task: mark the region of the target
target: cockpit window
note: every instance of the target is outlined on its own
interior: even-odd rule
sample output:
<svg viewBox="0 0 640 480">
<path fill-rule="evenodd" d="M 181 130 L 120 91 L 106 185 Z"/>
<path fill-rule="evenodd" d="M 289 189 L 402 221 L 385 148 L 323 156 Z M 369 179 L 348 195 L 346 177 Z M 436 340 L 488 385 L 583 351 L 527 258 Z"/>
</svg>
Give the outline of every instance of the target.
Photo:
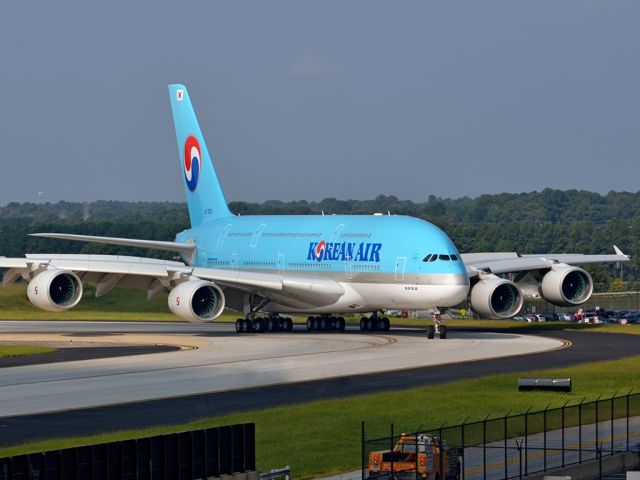
<svg viewBox="0 0 640 480">
<path fill-rule="evenodd" d="M 428 254 L 425 258 L 424 256 L 423 262 L 429 262 L 431 257 L 432 257 L 433 254 Z"/>
<path fill-rule="evenodd" d="M 445 261 L 449 261 L 450 259 L 449 255 L 441 254 L 439 255 L 439 259 Z"/>
<path fill-rule="evenodd" d="M 451 254 L 450 256 L 451 260 L 456 261 L 458 260 L 458 256 L 454 254 Z"/>
<path fill-rule="evenodd" d="M 438 255 L 436 254 L 432 254 L 430 260 L 429 258 L 429 262 L 434 262 L 436 259 L 437 261 Z"/>
</svg>

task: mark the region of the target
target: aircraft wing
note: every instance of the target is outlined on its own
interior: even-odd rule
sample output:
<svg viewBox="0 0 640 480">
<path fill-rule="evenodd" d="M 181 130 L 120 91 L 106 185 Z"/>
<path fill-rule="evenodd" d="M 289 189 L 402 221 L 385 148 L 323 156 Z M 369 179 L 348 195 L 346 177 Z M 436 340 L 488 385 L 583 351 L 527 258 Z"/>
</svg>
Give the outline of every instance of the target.
<svg viewBox="0 0 640 480">
<path fill-rule="evenodd" d="M 560 254 L 523 255 L 516 252 L 498 252 L 461 254 L 461 258 L 465 264 L 469 277 L 473 277 L 483 273 L 503 274 L 508 273 L 517 273 L 535 270 L 542 270 L 551 268 L 555 264 L 581 265 L 599 263 L 625 262 L 630 260 L 629 256 L 624 254 L 620 249 L 614 246 L 615 254 L 606 255 Z"/>
<path fill-rule="evenodd" d="M 46 269 L 57 269 L 75 272 L 82 280 L 97 283 L 96 296 L 102 296 L 117 285 L 133 288 L 143 288 L 148 290 L 148 298 L 152 298 L 164 291 L 168 291 L 174 286 L 184 281 L 201 279 L 213 281 L 224 289 L 228 288 L 275 299 L 280 303 L 290 298 L 292 304 L 312 307 L 333 303 L 344 294 L 343 288 L 333 280 L 308 276 L 287 274 L 283 276 L 276 273 L 246 272 L 237 270 L 192 267 L 179 262 L 137 257 L 104 255 L 59 254 L 28 254 L 23 258 L 12 258 L 0 257 L 0 269 L 6 269 L 3 284 L 11 283 L 21 277 L 27 281 Z"/>
</svg>

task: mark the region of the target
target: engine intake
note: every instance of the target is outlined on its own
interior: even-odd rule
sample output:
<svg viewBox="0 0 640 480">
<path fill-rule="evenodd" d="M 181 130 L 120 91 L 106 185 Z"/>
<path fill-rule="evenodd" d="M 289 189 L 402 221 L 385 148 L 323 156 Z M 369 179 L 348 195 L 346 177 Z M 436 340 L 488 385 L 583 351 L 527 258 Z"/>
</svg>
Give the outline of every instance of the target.
<svg viewBox="0 0 640 480">
<path fill-rule="evenodd" d="M 28 297 L 32 304 L 41 309 L 54 312 L 67 310 L 77 305 L 82 297 L 83 289 L 82 283 L 78 277 L 72 272 L 58 269 L 51 269 L 37 274 L 29 283 L 27 291 Z"/>
<path fill-rule="evenodd" d="M 590 297 L 593 291 L 593 282 L 591 277 L 584 269 L 563 264 L 556 264 L 543 278 L 540 287 L 540 293 L 545 300 L 557 306 L 573 306 L 581 304 L 587 301 Z"/>
<path fill-rule="evenodd" d="M 168 304 L 171 311 L 183 319 L 194 323 L 209 322 L 215 319 L 223 312 L 225 304 L 225 298 L 222 291 L 215 283 L 198 279 L 185 282 L 178 285 L 171 290 L 168 299 Z"/>
<path fill-rule="evenodd" d="M 472 287 L 470 299 L 471 308 L 482 317 L 500 319 L 509 318 L 517 314 L 523 306 L 523 295 L 519 288 L 514 282 L 492 275 L 481 280 Z"/>
</svg>

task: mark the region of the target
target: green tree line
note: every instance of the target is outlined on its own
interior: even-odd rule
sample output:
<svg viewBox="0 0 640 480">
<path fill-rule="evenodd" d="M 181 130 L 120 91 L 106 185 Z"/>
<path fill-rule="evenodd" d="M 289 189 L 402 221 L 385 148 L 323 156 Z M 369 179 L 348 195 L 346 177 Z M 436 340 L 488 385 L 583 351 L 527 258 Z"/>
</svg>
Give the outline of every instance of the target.
<svg viewBox="0 0 640 480">
<path fill-rule="evenodd" d="M 448 233 L 461 252 L 502 251 L 516 251 L 524 253 L 612 253 L 614 243 L 631 256 L 633 261 L 621 266 L 610 266 L 590 269 L 601 280 L 621 277 L 626 280 L 635 280 L 638 272 L 638 255 L 640 251 L 640 193 L 613 192 L 603 195 L 587 191 L 546 189 L 540 192 L 513 194 L 482 195 L 476 198 L 463 197 L 454 199 L 431 196 L 423 203 L 381 195 L 371 200 L 339 200 L 331 197 L 318 202 L 298 201 L 285 202 L 272 200 L 261 203 L 230 202 L 232 212 L 242 215 L 263 214 L 358 214 L 387 213 L 419 217 L 434 223 Z M 89 253 L 147 255 L 170 258 L 170 254 L 128 248 L 43 239 L 26 236 L 31 232 L 47 231 L 166 240 L 173 240 L 174 234 L 189 227 L 187 207 L 185 203 L 98 201 L 87 204 L 75 202 L 41 203 L 10 203 L 0 208 L 0 256 L 20 256 L 28 252 Z"/>
</svg>

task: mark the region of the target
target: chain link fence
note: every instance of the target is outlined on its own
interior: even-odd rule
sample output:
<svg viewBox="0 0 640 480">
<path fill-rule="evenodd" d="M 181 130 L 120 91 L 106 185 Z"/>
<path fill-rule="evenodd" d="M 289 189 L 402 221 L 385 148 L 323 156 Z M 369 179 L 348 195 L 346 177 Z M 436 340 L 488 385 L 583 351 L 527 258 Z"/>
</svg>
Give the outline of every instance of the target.
<svg viewBox="0 0 640 480">
<path fill-rule="evenodd" d="M 396 433 L 392 424 L 387 435 L 376 438 L 368 438 L 366 424 L 362 422 L 362 479 L 414 479 L 427 478 L 437 480 L 506 480 L 599 459 L 603 457 L 637 449 L 640 442 L 640 393 L 629 394 L 590 401 L 533 411 L 485 419 L 453 426 L 442 426 L 435 428 L 420 428 L 412 433 Z"/>
</svg>

